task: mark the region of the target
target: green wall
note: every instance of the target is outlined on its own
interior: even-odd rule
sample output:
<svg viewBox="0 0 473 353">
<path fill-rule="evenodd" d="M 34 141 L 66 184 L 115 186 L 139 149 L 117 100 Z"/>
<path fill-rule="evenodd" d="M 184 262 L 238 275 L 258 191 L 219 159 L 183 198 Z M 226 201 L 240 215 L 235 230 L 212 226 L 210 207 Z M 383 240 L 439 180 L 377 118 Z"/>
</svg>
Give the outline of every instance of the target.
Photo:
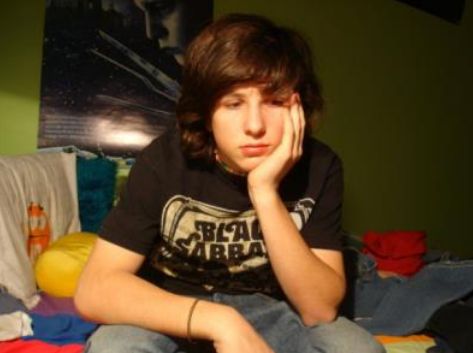
<svg viewBox="0 0 473 353">
<path fill-rule="evenodd" d="M 346 180 L 344 228 L 359 235 L 370 229 L 382 231 L 392 229 L 423 229 L 427 231 L 430 246 L 452 251 L 467 257 L 473 257 L 473 230 L 469 217 L 473 218 L 472 159 L 473 143 L 469 136 L 472 131 L 472 90 L 466 85 L 473 81 L 473 7 L 467 5 L 462 24 L 458 26 L 393 0 L 295 0 L 215 0 L 215 15 L 231 12 L 248 12 L 266 15 L 283 24 L 294 27 L 304 32 L 313 45 L 327 100 L 327 115 L 319 136 L 336 150 L 344 160 Z M 1 21 L 0 96 L 0 155 L 35 151 L 38 120 L 39 79 L 41 62 L 41 40 L 44 17 L 43 0 L 33 0 L 28 3 L 7 1 L 0 4 Z"/>
<path fill-rule="evenodd" d="M 0 154 L 11 154 L 32 152 L 36 149 L 39 118 L 39 92 L 44 16 L 44 0 L 32 0 L 30 1 L 0 1 L 0 138 Z"/>
</svg>

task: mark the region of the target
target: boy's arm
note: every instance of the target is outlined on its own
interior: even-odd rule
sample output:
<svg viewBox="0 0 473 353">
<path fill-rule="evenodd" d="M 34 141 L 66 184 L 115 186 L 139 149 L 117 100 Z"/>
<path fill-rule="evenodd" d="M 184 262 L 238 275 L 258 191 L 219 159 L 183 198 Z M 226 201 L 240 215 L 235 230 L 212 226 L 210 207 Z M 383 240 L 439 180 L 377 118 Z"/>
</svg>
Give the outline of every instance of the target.
<svg viewBox="0 0 473 353">
<path fill-rule="evenodd" d="M 254 206 L 256 210 L 272 267 L 285 294 L 298 311 L 305 324 L 309 326 L 321 322 L 332 321 L 336 316 L 338 306 L 345 294 L 345 279 L 341 252 L 337 251 L 318 249 L 310 249 L 301 236 L 284 204 L 277 193 L 272 194 L 266 193 L 260 197 L 254 195 Z"/>
<path fill-rule="evenodd" d="M 150 329 L 168 335 L 182 337 L 187 337 L 187 321 L 194 298 L 176 295 L 162 289 L 134 275 L 144 261 L 144 256 L 131 251 L 99 238 L 81 276 L 74 298 L 75 305 L 80 314 L 89 320 L 109 324 L 127 324 Z M 265 353 L 273 353 L 261 338 L 236 310 L 230 307 L 207 301 L 199 301 L 192 316 L 192 338 L 211 340 L 219 353 L 248 353 L 252 352 Z"/>
<path fill-rule="evenodd" d="M 284 130 L 282 140 L 278 148 L 259 165 L 248 174 L 248 190 L 253 205 L 256 211 L 265 242 L 272 267 L 285 294 L 297 310 L 306 325 L 311 325 L 321 322 L 332 321 L 336 316 L 338 306 L 345 294 L 345 280 L 341 252 L 318 249 L 310 249 L 305 242 L 293 221 L 278 192 L 278 188 L 281 181 L 287 173 L 302 156 L 305 121 L 304 113 L 298 95 L 294 94 L 291 98 L 291 102 L 286 112 Z M 342 187 L 335 183 L 332 187 Z"/>
</svg>

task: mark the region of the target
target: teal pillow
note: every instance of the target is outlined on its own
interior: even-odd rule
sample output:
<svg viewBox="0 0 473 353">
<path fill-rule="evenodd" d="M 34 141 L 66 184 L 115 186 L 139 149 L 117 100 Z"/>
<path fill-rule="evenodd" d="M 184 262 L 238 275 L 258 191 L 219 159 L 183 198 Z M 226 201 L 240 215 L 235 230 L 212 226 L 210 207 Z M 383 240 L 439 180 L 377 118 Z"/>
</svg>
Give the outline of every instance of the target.
<svg viewBox="0 0 473 353">
<path fill-rule="evenodd" d="M 87 232 L 97 233 L 102 223 L 113 206 L 115 194 L 115 188 L 117 169 L 117 163 L 107 158 L 100 158 L 86 159 L 81 157 L 77 157 L 77 173 L 78 191 L 79 213 L 82 231 Z"/>
</svg>

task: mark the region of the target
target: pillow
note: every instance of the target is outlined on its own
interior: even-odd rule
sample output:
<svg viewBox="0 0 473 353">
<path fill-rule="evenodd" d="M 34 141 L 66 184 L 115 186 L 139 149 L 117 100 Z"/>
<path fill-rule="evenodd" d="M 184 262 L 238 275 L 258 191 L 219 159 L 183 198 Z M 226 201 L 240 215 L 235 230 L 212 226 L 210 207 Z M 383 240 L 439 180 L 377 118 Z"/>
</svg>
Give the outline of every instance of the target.
<svg viewBox="0 0 473 353">
<path fill-rule="evenodd" d="M 91 159 L 77 158 L 77 175 L 78 189 L 79 211 L 82 231 L 97 233 L 101 225 L 113 205 L 117 170 L 117 165 L 114 161 L 104 158 L 95 158 Z"/>
<path fill-rule="evenodd" d="M 45 153 L 0 157 L 0 284 L 7 288 L 10 294 L 22 300 L 27 307 L 31 308 L 37 303 L 38 299 L 32 263 L 45 246 L 65 234 L 80 231 L 80 226 L 78 210 L 76 178 L 76 154 L 56 153 Z M 32 252 L 28 254 L 28 241 Z"/>
<path fill-rule="evenodd" d="M 96 239 L 97 235 L 85 232 L 80 232 L 63 236 L 53 243 L 38 259 L 35 266 L 35 274 L 37 283 L 40 289 L 46 293 L 56 297 L 73 297 L 77 283 L 83 268 L 90 254 Z"/>
</svg>

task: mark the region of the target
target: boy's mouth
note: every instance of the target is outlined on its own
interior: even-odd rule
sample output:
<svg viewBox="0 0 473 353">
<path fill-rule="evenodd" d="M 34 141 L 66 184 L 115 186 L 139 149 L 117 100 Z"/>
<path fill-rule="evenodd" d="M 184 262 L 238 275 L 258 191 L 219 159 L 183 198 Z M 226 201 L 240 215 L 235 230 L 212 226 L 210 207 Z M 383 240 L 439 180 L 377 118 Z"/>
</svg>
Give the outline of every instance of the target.
<svg viewBox="0 0 473 353">
<path fill-rule="evenodd" d="M 240 147 L 241 150 L 244 155 L 248 157 L 254 157 L 263 155 L 268 151 L 269 145 L 265 144 L 247 144 L 249 145 L 244 145 Z"/>
</svg>

